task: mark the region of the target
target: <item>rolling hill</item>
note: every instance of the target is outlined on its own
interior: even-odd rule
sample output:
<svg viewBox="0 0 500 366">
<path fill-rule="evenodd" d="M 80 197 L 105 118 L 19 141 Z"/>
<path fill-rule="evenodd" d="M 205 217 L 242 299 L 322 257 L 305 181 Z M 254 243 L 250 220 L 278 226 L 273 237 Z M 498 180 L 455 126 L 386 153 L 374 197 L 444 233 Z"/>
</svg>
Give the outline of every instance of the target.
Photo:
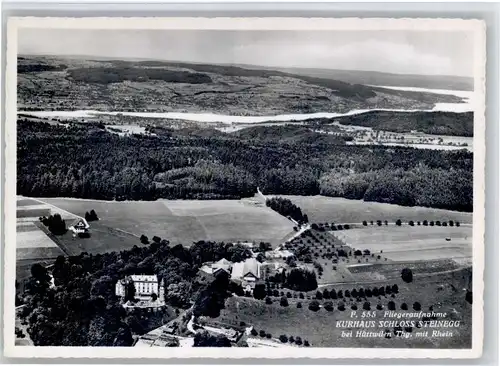
<svg viewBox="0 0 500 366">
<path fill-rule="evenodd" d="M 282 71 L 253 69 L 227 65 L 215 65 L 157 61 L 103 60 L 41 56 L 23 56 L 18 58 L 18 97 L 19 109 L 65 110 L 90 109 L 105 111 L 204 112 L 238 115 L 272 115 L 288 113 L 345 112 L 353 109 L 368 108 L 429 109 L 439 102 L 461 102 L 459 97 L 417 92 L 404 92 L 379 88 L 322 77 L 294 74 Z"/>
</svg>

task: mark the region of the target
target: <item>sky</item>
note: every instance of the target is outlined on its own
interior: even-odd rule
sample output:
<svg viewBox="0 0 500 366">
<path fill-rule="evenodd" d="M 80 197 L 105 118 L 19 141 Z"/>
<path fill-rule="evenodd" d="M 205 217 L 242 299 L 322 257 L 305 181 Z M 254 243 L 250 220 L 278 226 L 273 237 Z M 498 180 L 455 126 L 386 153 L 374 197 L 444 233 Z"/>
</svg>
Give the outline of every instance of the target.
<svg viewBox="0 0 500 366">
<path fill-rule="evenodd" d="M 176 61 L 229 64 L 246 64 L 279 67 L 295 67 L 375 71 L 404 74 L 473 76 L 473 35 L 464 31 L 278 31 L 211 31 L 189 30 L 118 30 L 48 29 L 20 28 L 18 36 L 18 54 L 79 55 L 102 57 L 154 59 Z"/>
</svg>

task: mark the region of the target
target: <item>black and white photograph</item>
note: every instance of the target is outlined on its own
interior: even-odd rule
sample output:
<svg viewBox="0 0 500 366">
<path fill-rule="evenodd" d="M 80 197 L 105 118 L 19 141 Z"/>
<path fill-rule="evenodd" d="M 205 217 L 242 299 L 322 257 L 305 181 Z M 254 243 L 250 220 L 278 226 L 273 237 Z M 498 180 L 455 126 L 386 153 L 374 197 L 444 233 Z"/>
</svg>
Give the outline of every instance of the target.
<svg viewBox="0 0 500 366">
<path fill-rule="evenodd" d="M 480 357 L 483 339 L 484 183 L 485 135 L 484 129 L 485 25 L 476 20 L 434 19 L 149 18 L 15 18 L 9 23 L 7 65 L 7 186 L 6 190 L 5 337 L 6 348 L 13 357 L 203 357 Z"/>
</svg>

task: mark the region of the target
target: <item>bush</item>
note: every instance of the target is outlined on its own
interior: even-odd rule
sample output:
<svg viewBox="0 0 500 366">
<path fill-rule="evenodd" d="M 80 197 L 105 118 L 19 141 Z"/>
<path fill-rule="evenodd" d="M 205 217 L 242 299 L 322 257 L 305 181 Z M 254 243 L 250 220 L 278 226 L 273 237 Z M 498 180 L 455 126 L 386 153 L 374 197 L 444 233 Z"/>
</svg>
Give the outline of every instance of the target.
<svg viewBox="0 0 500 366">
<path fill-rule="evenodd" d="M 295 344 L 300 346 L 301 344 L 302 346 L 302 341 L 301 337 L 297 336 L 295 339 Z"/>
<path fill-rule="evenodd" d="M 263 330 L 262 329 L 259 333 L 259 336 L 263 338 L 266 337 L 266 332 Z"/>
<path fill-rule="evenodd" d="M 287 298 L 292 298 L 292 294 L 289 292 L 287 292 L 286 295 Z"/>
<path fill-rule="evenodd" d="M 288 340 L 290 344 L 291 343 L 294 343 L 295 341 L 294 337 L 292 336 L 290 336 Z"/>
<path fill-rule="evenodd" d="M 333 309 L 333 303 L 330 301 L 326 301 L 328 302 L 325 302 L 323 306 L 325 309 L 326 310 L 330 312 L 333 311 L 334 307 Z"/>
<path fill-rule="evenodd" d="M 272 299 L 270 297 L 266 297 L 265 302 L 265 303 L 269 305 L 273 303 Z"/>
<path fill-rule="evenodd" d="M 308 341 L 306 340 L 304 340 L 304 345 L 305 347 L 309 347 L 310 345 Z"/>
<path fill-rule="evenodd" d="M 287 336 L 283 334 L 284 335 L 280 335 L 279 338 L 279 339 L 282 343 L 286 343 L 288 342 L 288 338 Z"/>
<path fill-rule="evenodd" d="M 272 337 L 273 336 L 269 333 L 267 333 L 266 336 L 266 338 L 271 339 Z"/>
<path fill-rule="evenodd" d="M 288 301 L 286 297 L 282 297 L 280 300 L 280 306 L 285 307 L 287 307 L 289 305 Z"/>
<path fill-rule="evenodd" d="M 407 268 L 403 268 L 401 272 L 401 277 L 405 283 L 411 283 L 413 280 L 413 274 L 411 270 L 412 269 Z"/>
<path fill-rule="evenodd" d="M 315 311 L 318 311 L 320 309 L 320 305 L 318 301 L 314 300 L 310 302 L 309 307 L 308 305 L 309 310 L 317 312 Z"/>
</svg>

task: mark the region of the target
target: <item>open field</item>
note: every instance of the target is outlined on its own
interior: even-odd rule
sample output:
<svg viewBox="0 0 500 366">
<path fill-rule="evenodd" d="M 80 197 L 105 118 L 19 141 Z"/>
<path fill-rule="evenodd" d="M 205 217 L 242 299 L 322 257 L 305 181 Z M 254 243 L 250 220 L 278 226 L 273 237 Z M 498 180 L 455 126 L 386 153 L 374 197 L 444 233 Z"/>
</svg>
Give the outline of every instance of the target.
<svg viewBox="0 0 500 366">
<path fill-rule="evenodd" d="M 36 201 L 32 199 L 26 198 L 18 198 L 16 202 L 17 207 L 20 208 L 18 207 L 32 206 L 39 205 L 39 202 Z"/>
<path fill-rule="evenodd" d="M 30 273 L 31 265 L 38 262 L 48 263 L 53 261 L 58 255 L 64 255 L 64 253 L 48 235 L 36 224 L 40 223 L 21 222 L 17 224 L 16 233 L 16 278 L 19 280 L 29 277 Z"/>
<path fill-rule="evenodd" d="M 173 201 L 167 200 L 143 202 L 139 201 L 114 202 L 57 198 L 49 198 L 41 200 L 64 210 L 80 216 L 94 208 L 100 220 L 90 223 L 92 237 L 86 241 L 91 242 L 108 229 L 108 234 L 120 234 L 129 238 L 136 236 L 132 245 L 139 243 L 139 236 L 145 234 L 150 238 L 155 235 L 168 240 L 173 244 L 179 244 L 190 245 L 193 241 L 208 240 L 232 242 L 239 241 L 267 241 L 277 245 L 288 234 L 293 230 L 293 224 L 289 221 L 267 207 L 251 205 L 245 201 L 229 200 L 196 201 L 184 200 Z M 123 249 L 118 246 L 113 250 Z M 89 251 L 93 250 L 89 244 Z"/>
<path fill-rule="evenodd" d="M 389 296 L 382 296 L 378 298 L 367 298 L 371 305 L 371 310 L 376 312 L 375 322 L 377 326 L 373 328 L 342 328 L 346 330 L 353 329 L 355 334 L 356 330 L 377 331 L 388 329 L 393 330 L 393 326 L 379 326 L 378 321 L 396 321 L 397 319 L 383 316 L 389 301 L 395 301 L 397 313 L 405 313 L 399 307 L 404 301 L 409 307 L 411 312 L 413 303 L 417 301 L 422 305 L 422 311 L 427 312 L 430 305 L 435 312 L 447 313 L 445 317 L 437 318 L 441 320 L 461 320 L 460 328 L 427 328 L 429 335 L 425 337 L 416 337 L 416 333 L 421 330 L 414 327 L 409 339 L 394 337 L 390 339 L 373 337 L 341 337 L 342 329 L 336 327 L 336 320 L 353 320 L 350 316 L 351 304 L 356 303 L 358 307 L 357 313 L 361 315 L 361 308 L 365 300 L 358 302 L 352 299 L 328 300 L 333 302 L 335 308 L 331 313 L 322 308 L 318 311 L 314 312 L 308 309 L 308 299 L 302 302 L 303 307 L 299 309 L 292 304 L 288 307 L 281 307 L 277 302 L 272 305 L 267 305 L 263 302 L 238 297 L 234 297 L 227 300 L 226 307 L 222 312 L 220 319 L 226 322 L 243 321 L 249 325 L 253 325 L 258 331 L 262 329 L 276 337 L 282 334 L 298 336 L 309 341 L 313 347 L 354 347 L 409 348 L 466 348 L 471 346 L 471 305 L 466 303 L 464 289 L 468 282 L 468 272 L 465 270 L 436 275 L 407 284 L 398 279 L 399 293 L 393 298 Z M 451 330 L 454 334 L 450 337 L 432 337 L 432 330 Z M 336 308 L 341 301 L 346 305 L 346 311 L 341 311 Z M 376 304 L 382 304 L 383 310 L 375 310 Z"/>
<path fill-rule="evenodd" d="M 376 254 L 383 252 L 383 256 L 395 261 L 418 260 L 428 260 L 446 258 L 468 258 L 472 257 L 472 227 L 465 226 L 457 227 L 416 227 L 406 226 L 400 227 L 393 225 L 386 227 L 370 227 L 334 232 L 336 236 L 354 249 L 359 249 L 362 251 L 367 249 Z M 448 242 L 446 238 L 450 239 Z"/>
<path fill-rule="evenodd" d="M 387 220 L 393 224 L 398 218 L 405 222 L 411 220 L 418 221 L 429 220 L 427 221 L 436 220 L 446 221 L 451 220 L 458 221 L 462 224 L 472 224 L 472 214 L 463 212 L 452 211 L 422 207 L 408 207 L 390 204 L 352 200 L 334 197 L 316 196 L 299 196 L 283 195 L 301 208 L 303 212 L 307 213 L 310 222 L 314 222 L 357 223 L 361 224 L 362 220 Z"/>
</svg>

